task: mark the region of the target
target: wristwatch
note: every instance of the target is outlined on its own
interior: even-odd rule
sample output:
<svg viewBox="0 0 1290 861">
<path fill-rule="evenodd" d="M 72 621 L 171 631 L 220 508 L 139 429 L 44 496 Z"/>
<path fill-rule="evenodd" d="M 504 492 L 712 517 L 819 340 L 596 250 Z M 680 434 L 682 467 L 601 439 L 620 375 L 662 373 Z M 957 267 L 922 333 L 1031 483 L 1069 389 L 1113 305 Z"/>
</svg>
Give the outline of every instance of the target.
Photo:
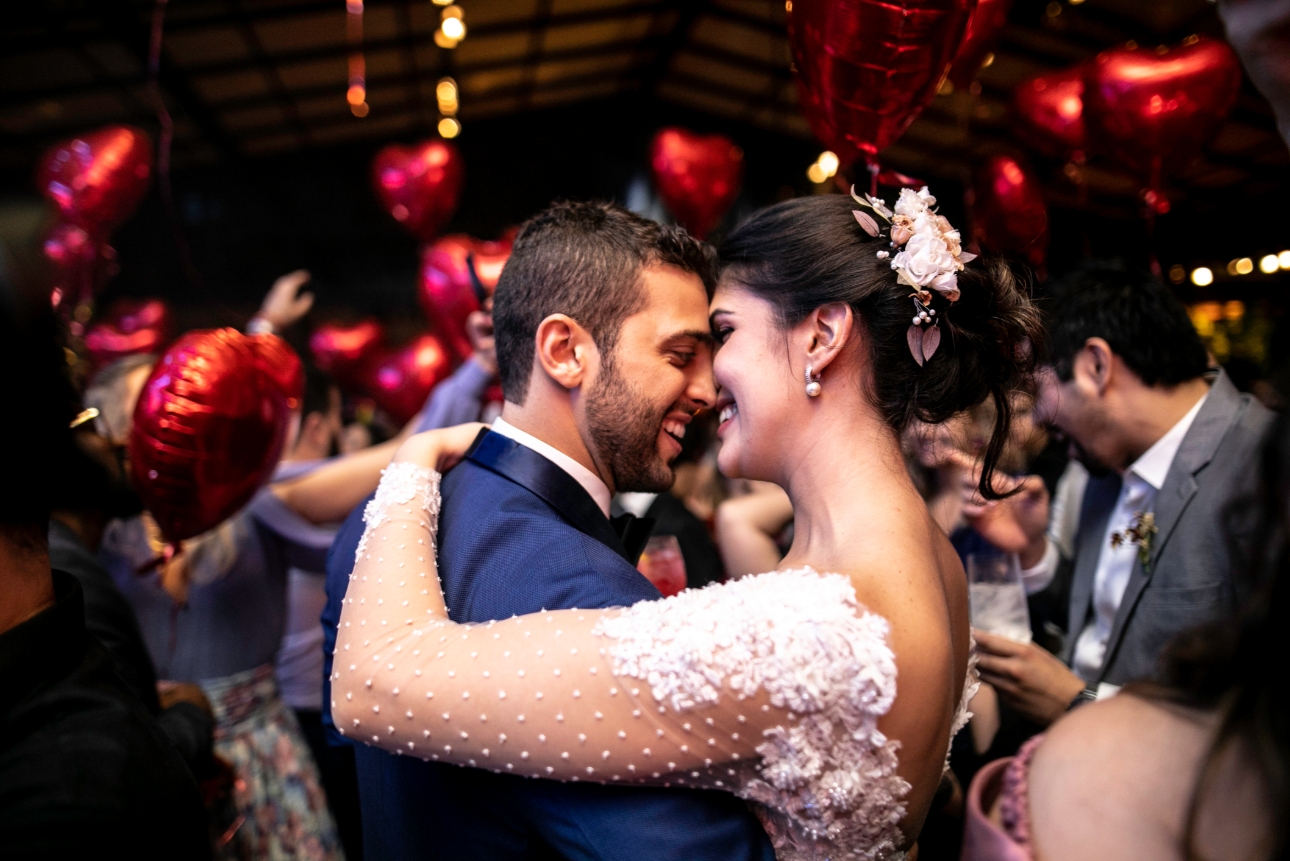
<svg viewBox="0 0 1290 861">
<path fill-rule="evenodd" d="M 275 328 L 273 324 L 262 316 L 257 315 L 248 322 L 246 329 L 247 333 L 252 335 L 265 334 L 275 334 Z"/>
<path fill-rule="evenodd" d="M 1097 688 L 1095 685 L 1089 684 L 1080 693 L 1075 696 L 1067 707 L 1067 712 L 1071 711 L 1084 704 L 1094 702 L 1098 699 Z"/>
</svg>

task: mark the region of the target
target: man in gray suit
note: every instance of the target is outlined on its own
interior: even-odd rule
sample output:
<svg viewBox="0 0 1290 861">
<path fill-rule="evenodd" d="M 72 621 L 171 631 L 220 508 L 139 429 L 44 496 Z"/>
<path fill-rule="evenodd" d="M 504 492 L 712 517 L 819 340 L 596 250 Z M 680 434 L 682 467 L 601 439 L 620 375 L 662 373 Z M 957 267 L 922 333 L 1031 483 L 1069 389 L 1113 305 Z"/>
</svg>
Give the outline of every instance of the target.
<svg viewBox="0 0 1290 861">
<path fill-rule="evenodd" d="M 1043 531 L 1046 500 L 1024 494 L 976 513 L 975 524 L 988 540 L 1019 553 L 1029 582 L 1069 578 L 1070 597 L 1066 640 L 1060 660 L 1038 646 L 979 632 L 980 674 L 1012 709 L 1044 727 L 1076 704 L 1110 694 L 1129 681 L 1153 677 L 1162 648 L 1177 633 L 1225 614 L 1236 606 L 1251 528 L 1247 501 L 1257 486 L 1258 452 L 1273 415 L 1250 396 L 1239 393 L 1223 373 L 1208 374 L 1208 356 L 1183 307 L 1163 284 L 1111 268 L 1092 268 L 1073 280 L 1048 307 L 1049 345 L 1036 412 L 1069 441 L 1072 456 L 1089 470 L 1071 559 L 1063 559 Z"/>
</svg>

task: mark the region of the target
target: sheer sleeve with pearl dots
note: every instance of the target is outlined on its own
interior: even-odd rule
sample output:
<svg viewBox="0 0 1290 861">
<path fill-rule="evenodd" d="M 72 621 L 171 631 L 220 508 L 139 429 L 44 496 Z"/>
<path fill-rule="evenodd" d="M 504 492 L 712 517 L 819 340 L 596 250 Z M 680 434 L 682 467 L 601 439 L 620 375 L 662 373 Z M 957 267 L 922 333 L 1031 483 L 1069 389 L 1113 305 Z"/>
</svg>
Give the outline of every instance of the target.
<svg viewBox="0 0 1290 861">
<path fill-rule="evenodd" d="M 439 504 L 439 474 L 401 462 L 389 468 L 365 514 L 366 525 L 341 616 L 332 687 L 334 721 L 346 735 L 395 753 L 539 778 L 679 785 L 727 790 L 753 802 L 782 859 L 826 857 L 897 858 L 907 785 L 896 773 L 896 746 L 876 726 L 895 698 L 896 672 L 885 620 L 859 606 L 850 579 L 806 569 L 769 573 L 623 609 L 553 611 L 471 626 L 449 622 L 436 573 L 434 544 Z"/>
</svg>

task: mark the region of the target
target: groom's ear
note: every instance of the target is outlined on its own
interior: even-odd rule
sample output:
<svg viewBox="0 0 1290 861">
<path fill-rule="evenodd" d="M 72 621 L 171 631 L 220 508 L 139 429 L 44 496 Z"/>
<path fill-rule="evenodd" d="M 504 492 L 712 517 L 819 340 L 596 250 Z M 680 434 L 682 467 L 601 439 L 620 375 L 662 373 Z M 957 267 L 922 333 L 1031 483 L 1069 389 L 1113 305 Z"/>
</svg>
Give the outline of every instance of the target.
<svg viewBox="0 0 1290 861">
<path fill-rule="evenodd" d="M 849 304 L 842 302 L 824 304 L 810 313 L 805 321 L 807 340 L 807 355 L 806 360 L 816 374 L 822 372 L 839 354 L 852 337 L 855 323 L 854 313 Z"/>
<path fill-rule="evenodd" d="M 594 341 L 586 330 L 573 319 L 563 314 L 553 314 L 542 320 L 538 326 L 536 336 L 536 352 L 537 362 L 545 374 L 565 389 L 573 389 L 583 384 L 598 365 L 599 354 Z"/>
</svg>

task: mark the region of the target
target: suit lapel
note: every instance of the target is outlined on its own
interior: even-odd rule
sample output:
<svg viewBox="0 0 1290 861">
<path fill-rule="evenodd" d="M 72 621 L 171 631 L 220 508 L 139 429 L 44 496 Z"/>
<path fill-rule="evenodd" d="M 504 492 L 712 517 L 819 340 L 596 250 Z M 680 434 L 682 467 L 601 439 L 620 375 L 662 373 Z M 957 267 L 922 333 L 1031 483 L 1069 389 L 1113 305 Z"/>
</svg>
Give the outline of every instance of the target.
<svg viewBox="0 0 1290 861">
<path fill-rule="evenodd" d="M 1090 478 L 1083 497 L 1075 550 L 1075 566 L 1072 581 L 1065 655 L 1068 664 L 1072 662 L 1075 645 L 1085 626 L 1091 603 L 1097 568 L 1110 515 L 1118 498 L 1121 486 L 1120 476 L 1112 475 Z"/>
<path fill-rule="evenodd" d="M 555 509 L 575 528 L 609 547 L 630 562 L 627 551 L 609 521 L 589 493 L 570 475 L 547 458 L 503 435 L 486 430 L 481 432 L 466 455 L 467 459 L 529 490 Z"/>
<path fill-rule="evenodd" d="M 1157 532 L 1152 538 L 1148 564 L 1144 566 L 1140 560 L 1135 561 L 1110 634 L 1102 666 L 1103 676 L 1110 665 L 1123 636 L 1125 626 L 1155 569 L 1156 563 L 1187 507 L 1199 489 L 1195 475 L 1212 460 L 1222 440 L 1240 417 L 1242 402 L 1239 393 L 1224 373 L 1220 373 L 1211 386 L 1209 394 L 1183 440 L 1153 506 L 1153 510 Z"/>
</svg>

